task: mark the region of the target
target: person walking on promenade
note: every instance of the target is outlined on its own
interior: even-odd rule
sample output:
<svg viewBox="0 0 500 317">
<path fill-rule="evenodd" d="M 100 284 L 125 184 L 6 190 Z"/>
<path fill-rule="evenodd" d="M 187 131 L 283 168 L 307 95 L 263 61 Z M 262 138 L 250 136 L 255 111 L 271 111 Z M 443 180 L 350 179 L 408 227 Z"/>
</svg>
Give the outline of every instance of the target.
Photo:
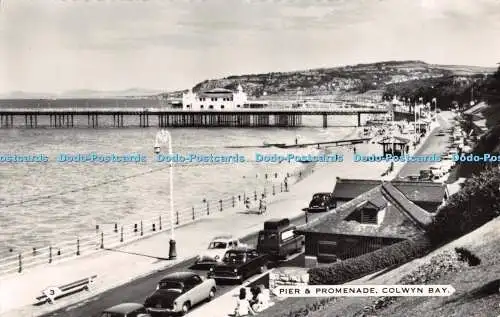
<svg viewBox="0 0 500 317">
<path fill-rule="evenodd" d="M 284 186 L 285 192 L 288 192 L 288 181 L 287 177 L 285 177 L 284 182 Z"/>
<path fill-rule="evenodd" d="M 237 302 L 235 310 L 233 316 L 238 317 L 248 316 L 255 315 L 255 313 L 250 305 L 250 303 L 248 299 L 247 298 L 246 289 L 241 287 Z"/>
<path fill-rule="evenodd" d="M 267 208 L 267 203 L 265 199 L 265 194 L 262 194 L 262 196 L 259 203 L 259 213 L 262 214 L 266 212 Z"/>
</svg>

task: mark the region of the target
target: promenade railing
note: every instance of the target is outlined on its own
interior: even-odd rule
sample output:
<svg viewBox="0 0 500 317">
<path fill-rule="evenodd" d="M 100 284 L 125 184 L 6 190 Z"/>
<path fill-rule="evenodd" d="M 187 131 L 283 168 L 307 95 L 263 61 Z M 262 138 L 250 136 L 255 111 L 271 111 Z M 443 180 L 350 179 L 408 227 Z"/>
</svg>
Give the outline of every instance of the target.
<svg viewBox="0 0 500 317">
<path fill-rule="evenodd" d="M 92 254 L 107 249 L 116 248 L 128 243 L 162 232 L 170 231 L 170 219 L 169 210 L 165 210 L 157 217 L 138 221 L 130 224 L 123 224 L 119 223 L 104 225 L 96 225 L 95 233 L 77 237 L 73 240 L 60 242 L 53 245 L 37 248 L 33 247 L 31 251 L 5 253 L 0 260 L 0 276 L 22 272 L 27 269 L 42 265 L 48 265 Z M 303 171 L 287 174 L 288 181 L 269 182 L 258 190 L 249 191 L 219 199 L 203 199 L 200 204 L 187 208 L 179 208 L 174 211 L 174 221 L 175 227 L 182 226 L 208 217 L 215 216 L 224 211 L 241 209 L 245 208 L 245 201 L 248 197 L 253 204 L 258 206 L 259 201 L 264 193 L 267 203 L 272 202 L 272 197 L 288 191 L 291 185 L 313 172 L 312 167 Z"/>
</svg>

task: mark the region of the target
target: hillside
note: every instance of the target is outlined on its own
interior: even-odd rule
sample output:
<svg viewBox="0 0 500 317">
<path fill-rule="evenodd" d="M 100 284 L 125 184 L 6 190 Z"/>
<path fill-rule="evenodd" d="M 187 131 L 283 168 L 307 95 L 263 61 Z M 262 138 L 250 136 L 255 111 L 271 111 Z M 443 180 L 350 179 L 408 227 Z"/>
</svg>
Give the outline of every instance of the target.
<svg viewBox="0 0 500 317">
<path fill-rule="evenodd" d="M 300 89 L 303 95 L 315 95 L 334 94 L 340 92 L 349 92 L 360 93 L 376 89 L 380 90 L 391 84 L 416 80 L 454 76 L 467 76 L 494 72 L 494 68 L 471 66 L 439 65 L 430 64 L 420 61 L 387 61 L 375 63 L 328 68 L 324 68 L 285 72 L 276 72 L 261 74 L 251 74 L 225 77 L 227 78 L 206 80 L 195 85 L 193 91 L 205 90 L 220 87 L 230 89 L 236 89 L 237 85 L 241 84 L 246 92 L 253 97 L 261 97 L 264 93 L 268 95 L 295 96 Z M 178 97 L 180 92 L 167 94 Z"/>
<path fill-rule="evenodd" d="M 387 306 L 379 304 L 379 308 L 365 312 L 366 316 L 376 316 L 380 317 L 399 316 L 404 317 L 417 316 L 496 316 L 500 315 L 500 229 L 500 219 L 497 218 L 478 229 L 454 241 L 423 258 L 409 263 L 393 271 L 371 280 L 382 284 L 398 284 L 400 279 L 410 274 L 415 278 L 427 280 L 426 284 L 451 285 L 456 289 L 456 293 L 449 297 L 404 297 L 398 298 Z M 347 301 L 340 301 L 320 312 L 314 313 L 309 317 L 354 316 L 363 316 L 363 310 L 378 301 L 371 299 L 357 299 L 353 298 Z M 479 265 L 457 265 L 456 261 L 446 259 L 440 269 L 434 268 L 434 271 L 415 268 L 421 268 L 430 263 L 432 258 L 440 257 L 447 252 L 452 252 L 456 248 L 465 248 L 471 252 L 480 259 Z M 418 271 L 417 276 L 413 272 Z"/>
</svg>

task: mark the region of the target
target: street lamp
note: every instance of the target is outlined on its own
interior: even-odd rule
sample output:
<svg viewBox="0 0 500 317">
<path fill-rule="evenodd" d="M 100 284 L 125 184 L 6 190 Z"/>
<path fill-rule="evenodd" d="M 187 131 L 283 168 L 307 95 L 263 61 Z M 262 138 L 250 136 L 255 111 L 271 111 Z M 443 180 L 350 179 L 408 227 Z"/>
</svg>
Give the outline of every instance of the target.
<svg viewBox="0 0 500 317">
<path fill-rule="evenodd" d="M 170 133 L 166 130 L 160 130 L 156 135 L 154 149 L 155 154 L 159 154 L 161 150 L 160 144 L 164 143 L 168 143 L 168 151 L 170 158 L 170 165 L 169 169 L 170 175 L 170 220 L 171 238 L 169 242 L 169 259 L 176 259 L 176 245 L 174 231 L 174 208 L 173 185 L 173 171 L 172 148 L 172 139 Z"/>
</svg>

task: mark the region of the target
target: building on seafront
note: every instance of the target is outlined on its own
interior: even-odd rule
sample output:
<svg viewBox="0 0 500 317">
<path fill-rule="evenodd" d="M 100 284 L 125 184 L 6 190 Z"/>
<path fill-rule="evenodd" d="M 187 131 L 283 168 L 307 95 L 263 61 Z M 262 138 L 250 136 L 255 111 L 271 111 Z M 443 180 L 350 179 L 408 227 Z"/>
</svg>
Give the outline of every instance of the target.
<svg viewBox="0 0 500 317">
<path fill-rule="evenodd" d="M 191 90 L 188 92 L 183 94 L 182 99 L 182 110 L 203 111 L 233 111 L 246 108 L 262 108 L 267 107 L 267 102 L 260 101 L 258 102 L 248 100 L 248 96 L 243 90 L 242 86 L 239 85 L 236 92 L 223 88 L 216 88 L 211 90 L 195 93 Z"/>
<path fill-rule="evenodd" d="M 310 223 L 294 232 L 305 236 L 305 267 L 313 267 L 320 263 L 330 263 L 362 255 L 404 240 L 410 240 L 423 236 L 435 213 L 427 211 L 425 207 L 429 208 L 431 204 L 422 204 L 422 200 L 436 200 L 437 206 L 442 202 L 444 190 L 437 191 L 437 186 L 441 184 L 422 182 L 418 184 L 393 181 L 389 182 L 362 180 L 358 180 L 354 183 L 344 182 L 344 188 L 333 192 L 337 200 L 337 208 L 324 216 L 321 222 Z M 361 189 L 354 188 L 355 183 L 364 185 Z"/>
</svg>

